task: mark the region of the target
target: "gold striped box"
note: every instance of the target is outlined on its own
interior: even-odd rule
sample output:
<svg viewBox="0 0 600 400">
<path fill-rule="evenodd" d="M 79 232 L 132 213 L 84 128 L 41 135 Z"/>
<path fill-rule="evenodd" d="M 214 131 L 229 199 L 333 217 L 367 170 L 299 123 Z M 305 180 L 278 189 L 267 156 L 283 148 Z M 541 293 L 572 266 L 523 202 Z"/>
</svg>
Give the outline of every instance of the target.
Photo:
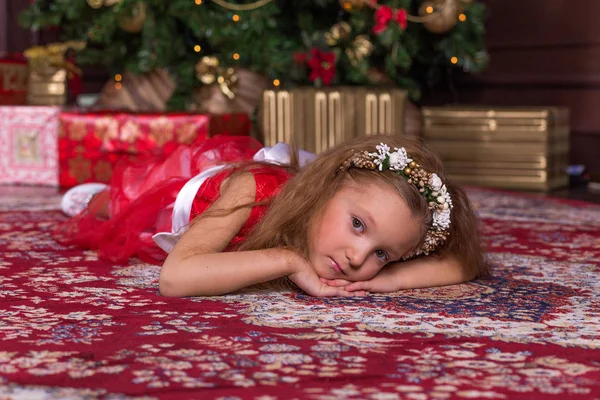
<svg viewBox="0 0 600 400">
<path fill-rule="evenodd" d="M 67 71 L 63 68 L 48 67 L 41 69 L 30 69 L 27 96 L 27 103 L 30 105 L 53 105 L 57 106 L 64 105 L 67 99 Z"/>
<path fill-rule="evenodd" d="M 423 126 L 423 136 L 429 145 L 440 154 L 450 176 L 458 183 L 509 189 L 547 191 L 568 185 L 567 169 L 569 149 L 569 111 L 564 108 L 549 107 L 545 108 L 523 107 L 488 108 L 476 107 L 429 107 L 422 110 Z"/>
<path fill-rule="evenodd" d="M 403 134 L 405 122 L 406 91 L 398 89 L 385 90 L 361 87 L 341 87 L 330 89 L 299 88 L 292 90 L 266 90 L 263 94 L 262 104 L 259 109 L 259 126 L 264 144 L 270 146 L 279 142 L 294 143 L 301 148 L 318 154 L 331 147 L 355 137 L 376 134 Z"/>
</svg>

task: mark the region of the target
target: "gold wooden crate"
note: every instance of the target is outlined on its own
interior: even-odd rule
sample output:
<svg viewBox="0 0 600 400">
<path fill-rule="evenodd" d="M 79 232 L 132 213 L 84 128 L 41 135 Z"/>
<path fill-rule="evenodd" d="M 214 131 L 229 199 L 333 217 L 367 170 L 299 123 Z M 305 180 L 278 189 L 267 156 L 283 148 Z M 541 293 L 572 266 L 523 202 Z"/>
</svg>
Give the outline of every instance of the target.
<svg viewBox="0 0 600 400">
<path fill-rule="evenodd" d="M 425 137 L 432 138 L 456 140 L 475 140 L 509 142 L 545 142 L 569 138 L 569 113 L 567 109 L 555 107 L 547 108 L 516 107 L 505 108 L 459 107 L 427 107 L 422 109 L 423 125 L 423 133 Z"/>
<path fill-rule="evenodd" d="M 43 69 L 30 69 L 27 98 L 27 103 L 31 105 L 65 105 L 67 97 L 67 71 L 63 68 L 48 67 Z"/>
<path fill-rule="evenodd" d="M 569 149 L 569 112 L 563 108 L 520 108 L 436 107 L 423 109 L 423 136 L 429 145 L 440 154 L 450 176 L 459 183 L 511 189 L 540 190 L 551 190 L 568 184 L 567 168 Z"/>
<path fill-rule="evenodd" d="M 378 134 L 400 134 L 404 132 L 406 92 L 399 89 L 384 90 L 360 87 L 344 87 L 333 89 L 300 88 L 288 91 L 282 90 L 268 90 L 264 92 L 261 106 L 259 110 L 259 124 L 264 144 L 270 147 L 278 142 L 294 143 L 301 148 L 311 152 L 320 153 L 333 146 L 359 136 Z"/>
</svg>

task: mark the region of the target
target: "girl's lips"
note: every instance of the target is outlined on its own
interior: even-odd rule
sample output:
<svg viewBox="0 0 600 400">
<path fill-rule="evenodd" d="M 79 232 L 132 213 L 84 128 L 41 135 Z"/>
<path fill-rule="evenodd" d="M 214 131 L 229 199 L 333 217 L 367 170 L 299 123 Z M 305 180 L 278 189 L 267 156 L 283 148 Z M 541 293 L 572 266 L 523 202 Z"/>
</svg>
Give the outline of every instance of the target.
<svg viewBox="0 0 600 400">
<path fill-rule="evenodd" d="M 331 257 L 330 260 L 330 265 L 332 269 L 345 275 L 344 271 L 341 268 Z"/>
</svg>

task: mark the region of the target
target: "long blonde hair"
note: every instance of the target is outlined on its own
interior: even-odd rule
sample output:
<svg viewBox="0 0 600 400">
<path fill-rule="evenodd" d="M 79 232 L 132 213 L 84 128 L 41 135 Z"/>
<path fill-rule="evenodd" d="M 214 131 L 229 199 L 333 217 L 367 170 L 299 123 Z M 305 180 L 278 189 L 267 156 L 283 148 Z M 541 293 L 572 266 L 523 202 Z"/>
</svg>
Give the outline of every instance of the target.
<svg viewBox="0 0 600 400">
<path fill-rule="evenodd" d="M 399 175 L 391 171 L 372 171 L 364 169 L 351 168 L 345 171 L 338 170 L 346 159 L 356 152 L 374 151 L 376 145 L 382 142 L 391 147 L 404 147 L 410 156 L 427 171 L 436 173 L 445 183 L 452 198 L 454 207 L 451 214 L 451 225 L 448 239 L 435 253 L 439 255 L 453 254 L 464 267 L 468 276 L 484 277 L 490 275 L 487 266 L 483 261 L 482 250 L 477 217 L 471 204 L 463 190 L 446 177 L 442 164 L 438 156 L 419 141 L 400 136 L 386 136 L 361 137 L 337 146 L 323 153 L 289 180 L 270 204 L 265 215 L 237 250 L 253 250 L 271 248 L 289 248 L 306 257 L 308 256 L 308 234 L 310 225 L 323 209 L 325 205 L 349 178 L 360 182 L 371 181 L 378 181 L 394 188 L 407 203 L 415 217 L 421 218 L 423 222 L 423 238 L 431 223 L 432 217 L 425 200 L 416 188 Z"/>
</svg>

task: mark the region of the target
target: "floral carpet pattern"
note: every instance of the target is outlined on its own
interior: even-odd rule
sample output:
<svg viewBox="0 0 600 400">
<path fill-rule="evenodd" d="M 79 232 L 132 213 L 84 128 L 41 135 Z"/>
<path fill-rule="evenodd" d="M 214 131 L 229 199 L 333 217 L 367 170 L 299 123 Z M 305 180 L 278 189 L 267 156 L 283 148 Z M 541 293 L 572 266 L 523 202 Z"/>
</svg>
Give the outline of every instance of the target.
<svg viewBox="0 0 600 400">
<path fill-rule="evenodd" d="M 482 218 L 495 278 L 448 287 L 414 290 L 356 298 L 312 298 L 301 293 L 252 291 L 223 297 L 178 299 L 162 298 L 157 291 L 159 268 L 136 261 L 120 266 L 98 260 L 94 252 L 62 247 L 52 240 L 49 232 L 64 218 L 57 209 L 60 198 L 52 188 L 0 188 L 0 399 L 251 399 L 255 400 L 304 399 L 442 400 L 449 399 L 529 399 L 600 398 L 600 206 L 477 189 L 468 191 Z"/>
</svg>

